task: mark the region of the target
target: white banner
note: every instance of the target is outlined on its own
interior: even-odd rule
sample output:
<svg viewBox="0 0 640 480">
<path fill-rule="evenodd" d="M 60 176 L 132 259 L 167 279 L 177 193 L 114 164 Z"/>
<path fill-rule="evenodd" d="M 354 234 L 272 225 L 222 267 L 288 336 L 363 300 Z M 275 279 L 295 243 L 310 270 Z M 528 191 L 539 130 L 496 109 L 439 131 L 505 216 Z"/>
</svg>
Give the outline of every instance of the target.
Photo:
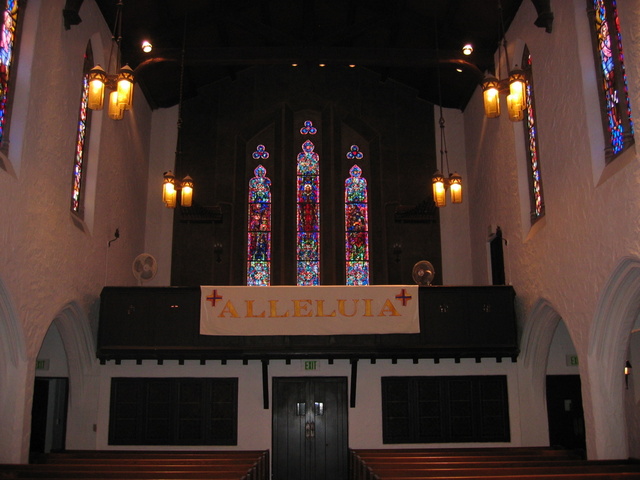
<svg viewBox="0 0 640 480">
<path fill-rule="evenodd" d="M 292 286 L 251 287 L 231 286 L 201 286 L 201 308 L 200 335 L 322 335 L 363 334 L 419 333 L 418 286 L 398 286 L 314 286 L 310 287 Z"/>
</svg>

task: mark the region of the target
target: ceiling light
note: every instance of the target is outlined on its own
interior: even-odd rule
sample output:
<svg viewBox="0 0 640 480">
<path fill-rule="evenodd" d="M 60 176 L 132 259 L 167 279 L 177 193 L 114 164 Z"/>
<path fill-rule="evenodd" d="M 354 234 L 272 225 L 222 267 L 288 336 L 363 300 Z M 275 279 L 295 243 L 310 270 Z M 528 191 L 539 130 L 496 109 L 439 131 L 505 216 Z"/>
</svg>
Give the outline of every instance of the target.
<svg viewBox="0 0 640 480">
<path fill-rule="evenodd" d="M 473 46 L 470 44 L 465 44 L 462 49 L 463 54 L 468 56 L 469 54 L 470 56 L 473 51 Z"/>
<path fill-rule="evenodd" d="M 142 43 L 141 47 L 144 53 L 148 53 L 152 51 L 153 47 L 153 46 L 148 40 L 144 40 Z"/>
</svg>

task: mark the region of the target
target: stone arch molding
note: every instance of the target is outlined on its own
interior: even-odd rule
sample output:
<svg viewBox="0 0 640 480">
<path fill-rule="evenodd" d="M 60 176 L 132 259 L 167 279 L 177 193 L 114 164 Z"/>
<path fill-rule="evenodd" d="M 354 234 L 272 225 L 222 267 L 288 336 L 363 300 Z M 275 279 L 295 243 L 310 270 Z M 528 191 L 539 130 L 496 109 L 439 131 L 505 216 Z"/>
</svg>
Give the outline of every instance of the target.
<svg viewBox="0 0 640 480">
<path fill-rule="evenodd" d="M 544 445 L 549 442 L 547 421 L 535 423 L 527 422 L 528 418 L 547 419 L 546 394 L 546 372 L 552 340 L 558 325 L 562 319 L 557 311 L 547 299 L 540 298 L 535 303 L 527 317 L 521 340 L 521 348 L 522 366 L 519 370 L 519 383 L 520 387 L 521 411 L 527 411 L 529 415 L 521 416 L 522 426 L 523 444 Z"/>
<path fill-rule="evenodd" d="M 17 368 L 21 362 L 25 362 L 27 358 L 26 349 L 23 332 L 18 316 L 15 311 L 8 292 L 0 278 L 0 371 L 4 371 L 9 367 Z"/>
<path fill-rule="evenodd" d="M 26 401 L 24 394 L 28 363 L 24 333 L 20 319 L 15 310 L 8 291 L 0 278 L 0 432 L 0 462 L 7 463 L 17 463 L 25 460 L 27 447 L 23 444 L 22 439 L 24 410 Z M 21 456 L 24 450 L 25 456 Z"/>
<path fill-rule="evenodd" d="M 96 374 L 97 364 L 93 338 L 89 325 L 89 320 L 77 303 L 71 302 L 62 309 L 54 319 L 53 323 L 59 332 L 66 352 L 70 387 L 70 406 L 82 401 L 85 385 L 87 378 Z"/>
<path fill-rule="evenodd" d="M 594 417 L 595 427 L 598 434 L 596 440 L 596 454 L 598 458 L 626 458 L 628 454 L 624 399 L 624 387 L 623 368 L 629 344 L 630 335 L 635 321 L 640 311 L 640 258 L 633 256 L 622 257 L 610 276 L 601 294 L 596 310 L 590 334 L 588 355 L 589 373 L 591 384 L 591 393 L 594 400 Z"/>
</svg>

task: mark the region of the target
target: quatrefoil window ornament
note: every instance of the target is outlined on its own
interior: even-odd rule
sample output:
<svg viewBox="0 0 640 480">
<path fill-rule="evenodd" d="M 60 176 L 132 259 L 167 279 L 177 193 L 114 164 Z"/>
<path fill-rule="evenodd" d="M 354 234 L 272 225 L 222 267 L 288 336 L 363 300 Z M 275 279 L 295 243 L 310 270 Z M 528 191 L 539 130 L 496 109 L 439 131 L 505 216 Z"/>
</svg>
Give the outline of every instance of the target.
<svg viewBox="0 0 640 480">
<path fill-rule="evenodd" d="M 260 144 L 256 147 L 256 151 L 252 153 L 252 157 L 257 160 L 262 159 L 268 159 L 270 154 L 266 151 L 265 146 Z"/>
<path fill-rule="evenodd" d="M 351 145 L 350 150 L 346 155 L 347 158 L 351 160 L 361 160 L 364 156 L 362 152 L 359 151 L 359 147 L 356 145 Z"/>
<path fill-rule="evenodd" d="M 308 134 L 315 135 L 317 132 L 317 128 L 313 126 L 312 121 L 308 120 L 304 122 L 304 127 L 300 128 L 300 133 L 304 135 Z"/>
</svg>

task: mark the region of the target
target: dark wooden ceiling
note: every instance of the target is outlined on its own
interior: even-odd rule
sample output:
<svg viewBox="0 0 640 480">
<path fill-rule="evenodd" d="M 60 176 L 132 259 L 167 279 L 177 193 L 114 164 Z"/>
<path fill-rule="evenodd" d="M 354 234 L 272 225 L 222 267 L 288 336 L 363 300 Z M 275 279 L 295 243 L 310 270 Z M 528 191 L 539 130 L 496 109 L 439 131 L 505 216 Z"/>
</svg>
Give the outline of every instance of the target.
<svg viewBox="0 0 640 480">
<path fill-rule="evenodd" d="M 236 75 L 243 69 L 264 65 L 282 64 L 317 65 L 324 62 L 328 68 L 366 68 L 378 73 L 383 81 L 394 80 L 415 89 L 420 97 L 437 104 L 441 97 L 443 106 L 464 109 L 485 72 L 493 69 L 493 60 L 503 27 L 507 28 L 521 4 L 522 0 L 163 0 L 124 0 L 122 8 L 122 61 L 135 69 L 136 80 L 153 108 L 169 107 L 179 102 L 180 71 L 184 72 L 184 98 L 197 95 L 198 88 Z M 114 27 L 117 0 L 96 0 L 108 24 Z M 145 55 L 139 46 L 145 38 L 155 46 L 151 53 Z M 460 50 L 465 43 L 473 43 L 474 53 L 465 57 Z M 549 11 L 549 0 L 541 7 Z M 184 44 L 184 64 L 180 63 Z M 539 0 L 532 0 L 538 9 Z"/>
</svg>

